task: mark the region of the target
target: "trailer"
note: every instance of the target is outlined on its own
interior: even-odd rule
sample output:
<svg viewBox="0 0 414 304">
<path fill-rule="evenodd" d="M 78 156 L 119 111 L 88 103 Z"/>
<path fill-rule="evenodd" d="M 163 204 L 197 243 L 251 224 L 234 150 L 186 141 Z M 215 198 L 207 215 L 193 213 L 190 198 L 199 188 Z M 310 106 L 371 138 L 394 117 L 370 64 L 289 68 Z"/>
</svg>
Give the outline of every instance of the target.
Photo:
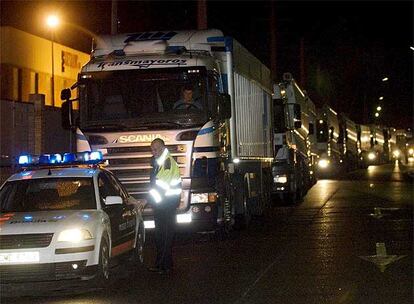
<svg viewBox="0 0 414 304">
<path fill-rule="evenodd" d="M 220 30 L 204 30 L 174 31 L 153 31 L 100 37 L 97 41 L 90 60 L 81 70 L 76 87 L 79 91 L 79 118 L 74 121 L 69 89 L 61 93 L 66 101 L 62 106 L 63 124 L 67 127 L 78 129 L 78 150 L 89 148 L 103 152 L 108 167 L 134 197 L 146 203 L 150 180 L 151 158 L 150 142 L 159 137 L 164 140 L 169 151 L 178 163 L 183 182 L 180 205 L 177 210 L 177 225 L 186 230 L 208 231 L 213 230 L 231 231 L 235 227 L 248 226 L 253 215 L 261 215 L 270 203 L 270 191 L 272 183 L 271 165 L 273 160 L 272 87 L 269 69 L 233 38 L 224 35 Z M 190 84 L 193 89 L 193 97 L 202 108 L 174 109 L 175 102 L 180 99 L 182 87 Z M 145 228 L 154 228 L 152 205 L 147 204 L 144 212 Z"/>
</svg>

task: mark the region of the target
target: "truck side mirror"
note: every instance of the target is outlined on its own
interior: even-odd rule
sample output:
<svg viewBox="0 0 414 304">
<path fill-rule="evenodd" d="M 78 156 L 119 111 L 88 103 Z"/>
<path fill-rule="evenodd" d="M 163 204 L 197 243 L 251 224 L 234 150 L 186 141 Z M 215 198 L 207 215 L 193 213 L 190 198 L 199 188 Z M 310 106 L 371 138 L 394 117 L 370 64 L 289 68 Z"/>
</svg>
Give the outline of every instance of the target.
<svg viewBox="0 0 414 304">
<path fill-rule="evenodd" d="M 63 102 L 61 108 L 61 120 L 62 128 L 65 130 L 71 130 L 71 129 L 73 125 L 73 114 L 72 101 L 68 100 L 67 100 Z"/>
<path fill-rule="evenodd" d="M 230 95 L 225 93 L 221 93 L 219 96 L 218 109 L 218 116 L 220 120 L 229 119 L 231 116 L 231 99 Z"/>
<path fill-rule="evenodd" d="M 69 100 L 71 97 L 71 90 L 67 88 L 65 90 L 64 88 L 61 92 L 61 99 L 62 101 Z"/>
<path fill-rule="evenodd" d="M 301 106 L 298 104 L 293 104 L 294 123 L 294 128 L 297 129 L 301 128 L 302 127 L 301 114 Z"/>
</svg>

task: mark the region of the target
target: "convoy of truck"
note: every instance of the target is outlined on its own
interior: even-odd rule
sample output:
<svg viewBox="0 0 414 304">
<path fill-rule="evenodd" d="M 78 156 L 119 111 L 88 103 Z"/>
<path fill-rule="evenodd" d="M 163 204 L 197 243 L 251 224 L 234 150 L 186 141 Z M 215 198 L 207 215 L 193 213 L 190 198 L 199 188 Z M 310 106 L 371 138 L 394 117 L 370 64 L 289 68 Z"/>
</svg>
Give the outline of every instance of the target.
<svg viewBox="0 0 414 304">
<path fill-rule="evenodd" d="M 316 178 L 387 161 L 398 145 L 398 134 L 380 126 L 356 124 L 344 114 L 339 114 L 327 104 L 318 108 L 291 75 L 286 73 L 280 83 L 273 83 L 269 69 L 233 38 L 225 36 L 220 30 L 194 30 L 190 31 L 155 31 L 103 37 L 97 40 L 89 62 L 82 69 L 74 88 L 78 89 L 79 112 L 76 116 L 73 111 L 70 88 L 62 91 L 62 125 L 77 132 L 77 148 L 79 152 L 86 150 L 101 151 L 108 167 L 135 198 L 145 203 L 150 182 L 151 156 L 150 144 L 154 138 L 161 138 L 178 164 L 183 182 L 180 206 L 177 210 L 177 223 L 186 229 L 231 231 L 235 227 L 247 227 L 253 217 L 262 215 L 278 198 L 287 203 L 298 203 L 315 182 Z M 193 88 L 193 98 L 200 106 L 182 110 L 174 109 L 174 105 L 180 98 L 184 86 Z M 151 207 L 148 203 L 143 214 L 146 229 L 154 227 Z"/>
</svg>

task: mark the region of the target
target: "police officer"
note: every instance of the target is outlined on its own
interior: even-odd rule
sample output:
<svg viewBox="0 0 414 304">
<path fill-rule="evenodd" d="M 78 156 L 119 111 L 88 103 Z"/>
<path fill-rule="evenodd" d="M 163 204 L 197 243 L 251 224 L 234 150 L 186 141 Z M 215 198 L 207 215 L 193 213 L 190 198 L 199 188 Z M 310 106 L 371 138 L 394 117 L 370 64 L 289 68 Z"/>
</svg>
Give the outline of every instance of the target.
<svg viewBox="0 0 414 304">
<path fill-rule="evenodd" d="M 172 248 L 176 215 L 176 209 L 179 205 L 181 190 L 181 179 L 178 165 L 169 152 L 162 139 L 158 138 L 152 141 L 151 146 L 153 157 L 151 176 L 151 188 L 149 192 L 154 210 L 155 234 L 155 238 L 157 254 L 154 267 L 149 268 L 150 271 L 156 272 L 162 274 L 168 274 L 172 269 L 173 264 L 172 257 Z"/>
</svg>

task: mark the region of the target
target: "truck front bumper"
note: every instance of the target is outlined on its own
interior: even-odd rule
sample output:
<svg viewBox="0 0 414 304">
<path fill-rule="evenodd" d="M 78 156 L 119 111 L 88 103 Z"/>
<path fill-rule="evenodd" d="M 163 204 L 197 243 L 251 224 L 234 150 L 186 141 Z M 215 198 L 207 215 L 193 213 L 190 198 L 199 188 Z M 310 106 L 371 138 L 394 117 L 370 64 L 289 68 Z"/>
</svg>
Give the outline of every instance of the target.
<svg viewBox="0 0 414 304">
<path fill-rule="evenodd" d="M 197 204 L 192 204 L 187 212 L 183 213 L 176 214 L 176 230 L 186 232 L 198 232 L 214 230 L 217 225 L 217 216 L 218 212 L 216 203 L 201 203 Z M 144 218 L 144 224 L 146 229 L 155 229 L 155 224 L 153 215 L 145 215 Z"/>
</svg>

